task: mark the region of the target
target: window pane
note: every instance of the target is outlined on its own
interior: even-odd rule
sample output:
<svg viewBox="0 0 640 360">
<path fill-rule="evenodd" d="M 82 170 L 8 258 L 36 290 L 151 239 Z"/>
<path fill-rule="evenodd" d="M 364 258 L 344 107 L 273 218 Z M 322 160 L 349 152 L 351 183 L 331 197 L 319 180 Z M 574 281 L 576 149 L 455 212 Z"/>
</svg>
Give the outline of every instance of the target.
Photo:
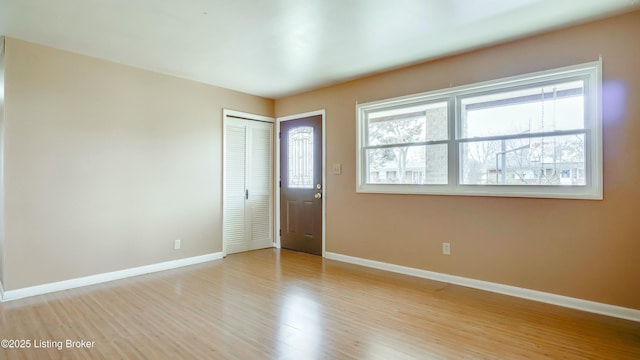
<svg viewBox="0 0 640 360">
<path fill-rule="evenodd" d="M 313 188 L 313 129 L 312 127 L 302 126 L 290 130 L 288 136 L 288 186 L 291 188 Z"/>
<path fill-rule="evenodd" d="M 523 89 L 466 98 L 462 99 L 461 137 L 466 138 L 542 132 L 550 132 L 559 130 L 584 129 L 584 85 L 582 80 L 543 86 L 539 86 Z"/>
<path fill-rule="evenodd" d="M 447 102 L 442 102 L 431 104 L 372 112 L 368 114 L 368 136 L 367 143 L 371 146 L 387 144 L 397 144 L 444 140 L 448 140 L 447 107 Z"/>
<path fill-rule="evenodd" d="M 462 143 L 460 147 L 462 183 L 470 185 L 585 185 L 585 138 L 584 134 L 564 136 L 540 137 L 533 138 Z"/>
<path fill-rule="evenodd" d="M 447 184 L 448 180 L 448 167 L 447 163 L 448 159 L 448 149 L 446 144 L 440 144 L 436 145 L 403 147 L 396 147 L 381 149 L 367 149 L 367 184 Z"/>
</svg>

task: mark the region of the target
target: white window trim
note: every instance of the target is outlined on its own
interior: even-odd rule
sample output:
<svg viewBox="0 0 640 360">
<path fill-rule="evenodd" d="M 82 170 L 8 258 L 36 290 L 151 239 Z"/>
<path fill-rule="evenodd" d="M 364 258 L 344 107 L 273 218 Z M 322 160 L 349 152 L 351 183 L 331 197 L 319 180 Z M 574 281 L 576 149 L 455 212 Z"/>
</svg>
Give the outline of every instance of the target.
<svg viewBox="0 0 640 360">
<path fill-rule="evenodd" d="M 513 197 L 552 198 L 603 200 L 602 129 L 602 60 L 592 62 L 473 84 L 356 105 L 357 139 L 357 172 L 356 193 L 419 194 L 446 195 Z M 461 142 L 459 138 L 460 120 L 459 98 L 482 92 L 529 85 L 540 82 L 551 81 L 580 76 L 586 77 L 585 86 L 585 99 L 586 103 L 585 120 L 586 135 L 589 141 L 585 156 L 587 185 L 581 186 L 560 185 L 556 186 L 506 185 L 466 185 L 460 184 L 458 151 Z M 375 184 L 366 184 L 365 138 L 366 132 L 366 114 L 373 111 L 436 101 L 447 101 L 449 105 L 448 175 L 449 183 L 445 185 Z"/>
</svg>

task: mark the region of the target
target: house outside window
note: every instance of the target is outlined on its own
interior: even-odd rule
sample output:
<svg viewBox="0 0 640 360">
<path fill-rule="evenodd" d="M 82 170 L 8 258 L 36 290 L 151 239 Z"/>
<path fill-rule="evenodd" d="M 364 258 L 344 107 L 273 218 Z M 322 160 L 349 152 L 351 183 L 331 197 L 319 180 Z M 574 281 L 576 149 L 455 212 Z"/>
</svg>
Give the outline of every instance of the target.
<svg viewBox="0 0 640 360">
<path fill-rule="evenodd" d="M 370 103 L 357 105 L 358 149 L 358 192 L 537 197 L 595 199 L 602 199 L 602 119 L 600 105 L 601 65 L 599 61 L 564 68 Z"/>
</svg>

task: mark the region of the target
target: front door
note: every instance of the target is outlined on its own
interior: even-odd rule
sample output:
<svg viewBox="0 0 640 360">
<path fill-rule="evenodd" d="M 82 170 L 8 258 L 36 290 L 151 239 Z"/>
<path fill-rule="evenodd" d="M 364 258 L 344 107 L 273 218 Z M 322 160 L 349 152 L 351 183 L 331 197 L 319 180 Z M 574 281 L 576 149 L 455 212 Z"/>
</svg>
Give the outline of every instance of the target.
<svg viewBox="0 0 640 360">
<path fill-rule="evenodd" d="M 318 255 L 322 255 L 322 209 L 323 203 L 322 162 L 322 115 L 318 115 L 299 119 L 285 121 L 281 122 L 280 145 L 281 149 L 280 160 L 280 178 L 281 182 L 280 211 L 281 247 L 284 248 Z"/>
</svg>

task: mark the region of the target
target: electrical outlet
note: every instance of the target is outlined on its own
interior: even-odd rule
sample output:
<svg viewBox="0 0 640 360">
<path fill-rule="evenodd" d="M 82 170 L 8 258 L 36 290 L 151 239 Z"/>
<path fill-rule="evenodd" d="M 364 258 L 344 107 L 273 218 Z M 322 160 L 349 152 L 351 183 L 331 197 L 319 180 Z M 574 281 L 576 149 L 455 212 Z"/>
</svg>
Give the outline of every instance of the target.
<svg viewBox="0 0 640 360">
<path fill-rule="evenodd" d="M 442 254 L 445 255 L 451 255 L 451 250 L 450 243 L 446 242 L 443 242 L 442 245 Z"/>
<path fill-rule="evenodd" d="M 181 248 L 181 241 L 182 240 L 178 239 L 174 241 L 174 250 L 177 250 Z"/>
</svg>

